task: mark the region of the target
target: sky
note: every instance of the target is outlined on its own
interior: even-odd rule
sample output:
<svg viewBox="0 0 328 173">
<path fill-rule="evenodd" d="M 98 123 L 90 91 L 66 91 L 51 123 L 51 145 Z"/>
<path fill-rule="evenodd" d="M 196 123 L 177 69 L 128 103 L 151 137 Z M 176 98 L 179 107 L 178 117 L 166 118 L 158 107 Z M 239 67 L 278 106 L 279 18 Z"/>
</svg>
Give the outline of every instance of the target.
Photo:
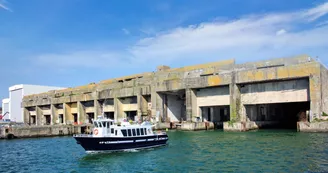
<svg viewBox="0 0 328 173">
<path fill-rule="evenodd" d="M 139 73 L 156 71 L 157 65 L 167 65 L 171 67 L 179 67 L 189 65 L 212 62 L 234 58 L 239 63 L 306 54 L 312 57 L 318 57 L 324 65 L 328 65 L 328 1 L 320 0 L 216 0 L 109 0 L 48 0 L 0 0 L 0 67 L 2 71 L 0 86 L 0 99 L 8 97 L 8 88 L 13 85 L 20 84 L 29 84 L 68 87 L 73 87 L 112 78 Z"/>
</svg>

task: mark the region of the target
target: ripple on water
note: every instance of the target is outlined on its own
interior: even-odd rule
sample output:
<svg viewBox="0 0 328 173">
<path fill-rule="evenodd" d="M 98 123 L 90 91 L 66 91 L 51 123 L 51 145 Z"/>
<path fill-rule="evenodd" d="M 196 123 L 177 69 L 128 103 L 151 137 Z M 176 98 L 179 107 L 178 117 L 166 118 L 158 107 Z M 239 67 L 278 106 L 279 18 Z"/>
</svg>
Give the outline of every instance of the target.
<svg viewBox="0 0 328 173">
<path fill-rule="evenodd" d="M 0 146 L 1 150 L 0 159 L 3 161 L 0 168 L 0 172 L 113 172 L 303 172 L 328 171 L 328 134 L 318 133 L 299 133 L 288 131 L 275 131 L 261 131 L 253 132 L 233 133 L 218 131 L 208 131 L 190 132 L 172 131 L 168 132 L 169 138 L 169 145 L 155 149 L 139 150 L 134 150 L 125 152 L 109 153 L 86 154 L 82 148 L 76 143 L 72 137 L 40 138 L 17 140 L 0 140 Z"/>
</svg>

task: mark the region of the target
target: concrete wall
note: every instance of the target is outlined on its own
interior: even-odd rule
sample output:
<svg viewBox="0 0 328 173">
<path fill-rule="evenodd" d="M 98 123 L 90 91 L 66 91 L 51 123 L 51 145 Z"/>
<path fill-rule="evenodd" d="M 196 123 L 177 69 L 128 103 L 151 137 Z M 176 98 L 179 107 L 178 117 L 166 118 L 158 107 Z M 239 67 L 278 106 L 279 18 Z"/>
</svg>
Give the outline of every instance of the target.
<svg viewBox="0 0 328 173">
<path fill-rule="evenodd" d="M 322 111 L 326 113 L 327 115 L 328 113 L 328 70 L 323 66 L 321 66 L 321 77 L 322 99 Z"/>
<path fill-rule="evenodd" d="M 241 89 L 241 102 L 244 104 L 262 104 L 277 103 L 296 102 L 300 102 L 309 101 L 309 83 L 307 79 L 297 79 L 299 80 L 281 81 L 271 82 L 251 84 L 246 84 L 240 87 Z"/>
<path fill-rule="evenodd" d="M 136 99 L 136 97 L 130 98 L 132 97 L 128 97 L 126 98 L 122 98 L 120 99 L 122 106 L 122 110 L 125 111 L 137 111 L 138 107 L 137 103 L 134 103 Z"/>
<path fill-rule="evenodd" d="M 197 99 L 197 106 L 201 107 L 204 106 L 212 106 L 229 105 L 230 103 L 230 97 L 229 90 L 229 86 L 222 86 L 224 87 L 220 87 L 206 88 L 198 89 L 196 93 Z"/>
<path fill-rule="evenodd" d="M 167 95 L 167 100 L 168 98 L 167 105 L 167 114 L 170 121 L 171 122 L 180 122 L 182 115 L 182 114 L 186 113 L 183 111 L 185 110 L 184 105 L 184 100 L 179 99 L 179 97 L 174 95 Z"/>
</svg>

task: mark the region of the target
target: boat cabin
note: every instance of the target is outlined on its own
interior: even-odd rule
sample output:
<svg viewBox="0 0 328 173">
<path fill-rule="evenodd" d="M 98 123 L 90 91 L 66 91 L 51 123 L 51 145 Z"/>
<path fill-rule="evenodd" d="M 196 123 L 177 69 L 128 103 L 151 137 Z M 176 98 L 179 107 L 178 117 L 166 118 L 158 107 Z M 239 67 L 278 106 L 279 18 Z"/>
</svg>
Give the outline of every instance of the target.
<svg viewBox="0 0 328 173">
<path fill-rule="evenodd" d="M 99 119 L 93 121 L 94 129 L 93 127 L 93 132 L 92 136 L 95 137 L 131 137 L 146 136 L 153 135 L 152 125 L 149 123 L 145 122 L 141 124 L 130 124 L 129 122 L 125 121 L 124 121 L 120 124 L 114 124 L 114 121 L 110 119 L 104 118 L 97 118 Z"/>
</svg>

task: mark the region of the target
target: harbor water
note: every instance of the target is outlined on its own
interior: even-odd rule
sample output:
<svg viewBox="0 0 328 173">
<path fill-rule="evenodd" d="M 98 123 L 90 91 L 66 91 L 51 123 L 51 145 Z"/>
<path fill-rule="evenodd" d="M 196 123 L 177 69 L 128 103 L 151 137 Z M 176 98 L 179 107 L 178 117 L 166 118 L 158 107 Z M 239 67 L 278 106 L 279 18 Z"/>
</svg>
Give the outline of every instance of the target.
<svg viewBox="0 0 328 173">
<path fill-rule="evenodd" d="M 198 131 L 194 132 L 172 131 L 168 132 L 169 138 L 168 145 L 160 148 L 137 151 L 133 150 L 123 152 L 106 154 L 86 154 L 82 147 L 76 143 L 72 137 L 37 138 L 26 139 L 0 140 L 0 172 L 48 172 L 85 172 L 89 173 L 94 172 L 199 172 L 324 172 L 328 171 L 328 133 L 298 133 L 294 131 L 278 130 L 264 130 L 248 132 L 226 132 L 214 130 L 216 131 Z"/>
</svg>

